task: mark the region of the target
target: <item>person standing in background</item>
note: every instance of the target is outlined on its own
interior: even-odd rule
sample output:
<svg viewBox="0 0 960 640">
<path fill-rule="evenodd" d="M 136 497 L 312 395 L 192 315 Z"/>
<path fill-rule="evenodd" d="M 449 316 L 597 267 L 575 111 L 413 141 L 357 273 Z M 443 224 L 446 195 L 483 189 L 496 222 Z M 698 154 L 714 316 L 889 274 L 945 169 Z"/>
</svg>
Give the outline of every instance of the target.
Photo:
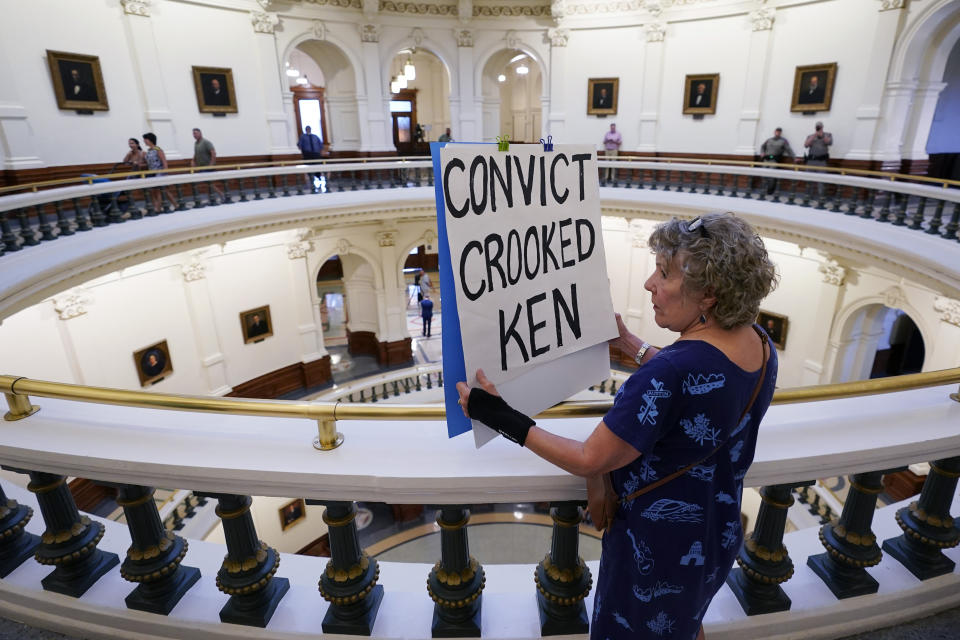
<svg viewBox="0 0 960 640">
<path fill-rule="evenodd" d="M 420 302 L 422 323 L 422 336 L 431 337 L 431 326 L 433 311 L 433 303 L 428 294 L 424 294 L 424 298 Z"/>
<path fill-rule="evenodd" d="M 769 138 L 762 144 L 760 152 L 761 157 L 764 163 L 773 164 L 784 162 L 794 157 L 794 153 L 788 141 L 782 135 L 782 128 L 777 126 L 773 136 Z M 772 195 L 776 192 L 778 185 L 778 180 L 774 178 L 764 178 L 764 184 L 767 195 Z"/>
<path fill-rule="evenodd" d="M 300 150 L 304 160 L 317 160 L 321 158 L 321 153 L 324 146 L 318 135 L 312 133 L 312 128 L 308 125 L 298 141 L 297 145 Z M 321 179 L 321 173 L 306 174 L 310 188 L 314 188 L 312 178 Z"/>
<path fill-rule="evenodd" d="M 207 139 L 203 138 L 202 131 L 198 128 L 194 128 L 192 131 L 195 141 L 194 148 L 194 155 L 190 165 L 193 167 L 211 167 L 216 164 L 217 156 L 214 145 Z M 209 184 L 222 202 L 225 198 L 224 193 L 220 187 L 212 180 Z M 205 169 L 209 172 L 213 169 Z"/>
<path fill-rule="evenodd" d="M 818 121 L 815 126 L 815 132 L 807 136 L 803 146 L 806 148 L 806 164 L 810 166 L 817 166 L 826 167 L 829 159 L 829 148 L 833 143 L 833 139 L 832 134 L 823 130 L 823 123 Z M 819 197 L 823 198 L 825 191 L 825 183 L 821 182 L 817 182 L 817 189 Z"/>
<path fill-rule="evenodd" d="M 604 150 L 604 159 L 615 159 L 618 155 L 619 149 L 622 143 L 622 137 L 620 133 L 616 131 L 616 124 L 611 122 L 609 131 L 605 135 L 603 140 Z M 615 170 L 611 167 L 607 167 L 605 173 L 604 182 L 609 182 L 615 174 Z"/>
<path fill-rule="evenodd" d="M 438 142 L 454 142 L 451 133 L 451 128 L 447 127 L 444 134 L 441 134 L 438 138 Z"/>
</svg>

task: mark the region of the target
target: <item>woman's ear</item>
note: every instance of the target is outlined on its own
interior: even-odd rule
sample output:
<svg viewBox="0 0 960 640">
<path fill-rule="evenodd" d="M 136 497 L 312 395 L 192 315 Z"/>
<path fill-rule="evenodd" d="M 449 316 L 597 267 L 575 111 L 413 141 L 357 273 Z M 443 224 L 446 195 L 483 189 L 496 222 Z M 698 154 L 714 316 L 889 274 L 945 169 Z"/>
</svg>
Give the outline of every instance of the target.
<svg viewBox="0 0 960 640">
<path fill-rule="evenodd" d="M 700 303 L 700 307 L 702 311 L 707 311 L 715 307 L 717 303 L 717 299 L 712 289 L 707 289 L 709 290 L 704 291 Z"/>
</svg>

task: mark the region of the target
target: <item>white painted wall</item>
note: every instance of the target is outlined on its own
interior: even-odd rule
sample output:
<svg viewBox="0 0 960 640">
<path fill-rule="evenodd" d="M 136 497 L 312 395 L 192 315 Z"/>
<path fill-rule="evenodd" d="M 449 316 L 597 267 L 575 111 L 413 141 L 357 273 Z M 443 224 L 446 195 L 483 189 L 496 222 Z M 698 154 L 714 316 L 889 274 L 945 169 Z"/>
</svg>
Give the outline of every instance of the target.
<svg viewBox="0 0 960 640">
<path fill-rule="evenodd" d="M 259 538 L 283 553 L 295 553 L 326 533 L 328 529 L 322 518 L 325 507 L 317 505 L 306 505 L 306 517 L 284 530 L 282 529 L 279 511 L 284 505 L 290 502 L 291 498 L 284 498 L 261 496 L 253 496 L 250 511 Z M 224 528 L 218 524 L 212 529 L 204 540 L 213 543 L 225 544 Z"/>
<path fill-rule="evenodd" d="M 0 27 L 1 51 L 8 62 L 0 72 L 0 152 L 7 168 L 117 161 L 125 152 L 124 139 L 154 128 L 172 159 L 190 153 L 190 128 L 200 125 L 221 156 L 295 151 L 294 122 L 282 64 L 299 46 L 323 71 L 335 150 L 392 150 L 387 104 L 390 62 L 398 49 L 419 46 L 436 54 L 445 68 L 439 79 L 449 84 L 447 104 L 423 103 L 435 128 L 451 126 L 457 140 L 490 139 L 507 123 L 498 122 L 480 72 L 494 53 L 511 48 L 533 54 L 543 75 L 540 97 L 529 96 L 528 105 L 545 99 L 544 132 L 559 135 L 557 142 L 598 144 L 612 121 L 624 135 L 624 149 L 713 153 L 748 153 L 781 125 L 796 151 L 818 118 L 835 134 L 834 157 L 887 158 L 903 149 L 913 157 L 926 140 L 938 90 L 929 86 L 898 88 L 894 84 L 913 77 L 929 82 L 925 70 L 944 63 L 960 32 L 937 33 L 929 45 L 917 44 L 918 35 L 936 30 L 921 23 L 954 14 L 938 0 L 935 14 L 921 5 L 885 12 L 876 0 L 807 0 L 775 7 L 771 31 L 755 31 L 749 15 L 755 7 L 725 0 L 707 4 L 674 3 L 656 19 L 666 24 L 663 42 L 648 42 L 645 27 L 655 20 L 645 12 L 571 15 L 559 22 L 568 34 L 566 46 L 553 46 L 542 20 L 527 17 L 476 19 L 461 23 L 454 17 L 378 13 L 374 19 L 354 10 L 340 10 L 303 3 L 275 12 L 282 28 L 271 34 L 254 33 L 249 15 L 258 5 L 219 0 L 200 3 L 176 0 L 150 4 L 150 17 L 125 15 L 119 3 L 37 0 L 12 7 Z M 100 56 L 111 110 L 86 117 L 57 109 L 45 61 L 46 48 Z M 838 68 L 832 111 L 810 117 L 788 111 L 795 66 L 836 61 Z M 220 119 L 198 113 L 190 71 L 191 64 L 232 67 L 240 112 Z M 721 73 L 717 114 L 698 121 L 681 114 L 682 86 L 686 73 Z M 586 115 L 587 80 L 592 77 L 620 77 L 618 115 L 604 119 Z M 361 25 L 370 22 L 380 25 L 376 41 L 361 42 Z M 455 28 L 471 29 L 473 47 L 458 47 Z"/>
</svg>

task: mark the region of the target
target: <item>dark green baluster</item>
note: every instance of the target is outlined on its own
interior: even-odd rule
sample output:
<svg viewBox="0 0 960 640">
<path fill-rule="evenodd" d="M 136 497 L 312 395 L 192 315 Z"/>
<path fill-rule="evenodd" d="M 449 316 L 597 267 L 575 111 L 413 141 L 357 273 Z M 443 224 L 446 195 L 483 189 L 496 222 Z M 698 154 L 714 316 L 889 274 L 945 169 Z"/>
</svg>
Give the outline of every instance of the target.
<svg viewBox="0 0 960 640">
<path fill-rule="evenodd" d="M 40 542 L 40 536 L 25 532 L 24 528 L 33 517 L 33 509 L 7 497 L 1 485 L 0 487 L 0 578 L 4 578 L 28 559 L 33 557 L 36 549 Z"/>
<path fill-rule="evenodd" d="M 912 230 L 921 230 L 924 219 L 924 214 L 927 198 L 925 197 L 920 197 L 916 210 L 913 215 L 911 223 L 908 227 Z"/>
<path fill-rule="evenodd" d="M 441 559 L 430 571 L 427 582 L 427 590 L 435 604 L 432 628 L 432 637 L 481 637 L 481 625 L 482 592 L 485 585 L 485 573 L 481 564 L 470 555 L 467 530 L 470 514 L 468 510 L 459 506 L 444 506 L 438 514 L 436 521 L 441 528 Z"/>
<path fill-rule="evenodd" d="M 592 587 L 593 582 L 591 572 L 579 554 L 579 525 L 582 520 L 579 504 L 573 502 L 558 502 L 550 509 L 553 522 L 551 546 L 550 551 L 538 565 L 535 571 L 535 578 L 542 636 L 587 633 L 590 628 L 584 602 Z"/>
<path fill-rule="evenodd" d="M 944 229 L 945 232 L 942 237 L 946 239 L 956 239 L 957 237 L 958 222 L 960 222 L 960 207 L 957 203 L 953 203 L 953 211 L 950 220 Z"/>
<path fill-rule="evenodd" d="M 937 200 L 937 205 L 928 227 L 925 232 L 925 233 L 933 235 L 939 235 L 942 222 L 943 211 L 945 204 L 945 200 Z"/>
</svg>

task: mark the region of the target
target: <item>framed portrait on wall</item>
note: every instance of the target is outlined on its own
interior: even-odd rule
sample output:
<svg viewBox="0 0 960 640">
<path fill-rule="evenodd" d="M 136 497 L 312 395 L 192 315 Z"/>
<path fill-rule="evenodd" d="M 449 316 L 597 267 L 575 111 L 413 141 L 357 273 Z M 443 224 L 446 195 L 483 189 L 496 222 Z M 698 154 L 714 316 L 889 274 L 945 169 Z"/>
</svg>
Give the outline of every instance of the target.
<svg viewBox="0 0 960 640">
<path fill-rule="evenodd" d="M 172 362 L 166 339 L 152 345 L 134 352 L 133 357 L 139 380 L 142 387 L 158 383 L 173 372 Z"/>
<path fill-rule="evenodd" d="M 719 82 L 719 73 L 715 74 L 686 75 L 684 85 L 683 114 L 715 114 Z"/>
<path fill-rule="evenodd" d="M 588 83 L 587 110 L 587 115 L 612 115 L 617 114 L 619 78 L 589 78 Z"/>
<path fill-rule="evenodd" d="M 269 305 L 268 305 L 245 311 L 240 313 L 240 320 L 243 337 L 245 344 L 255 343 L 273 335 L 273 331 Z"/>
<path fill-rule="evenodd" d="M 787 316 L 761 310 L 758 315 L 757 323 L 770 337 L 775 346 L 781 350 L 785 350 L 785 344 L 788 328 L 788 320 Z"/>
<path fill-rule="evenodd" d="M 279 509 L 279 515 L 282 530 L 286 530 L 298 523 L 306 517 L 306 505 L 304 499 L 300 498 L 287 503 Z"/>
<path fill-rule="evenodd" d="M 837 70 L 837 62 L 812 65 L 800 66 L 796 67 L 791 106 L 791 112 L 806 112 L 829 111 L 831 107 L 834 86 Z"/>
<path fill-rule="evenodd" d="M 84 111 L 109 110 L 99 59 L 95 56 L 47 50 L 46 54 L 58 107 L 62 109 Z"/>
<path fill-rule="evenodd" d="M 232 69 L 226 68 L 192 66 L 193 79 L 198 103 L 198 108 L 201 113 L 238 113 L 234 83 L 232 75 Z"/>
</svg>

